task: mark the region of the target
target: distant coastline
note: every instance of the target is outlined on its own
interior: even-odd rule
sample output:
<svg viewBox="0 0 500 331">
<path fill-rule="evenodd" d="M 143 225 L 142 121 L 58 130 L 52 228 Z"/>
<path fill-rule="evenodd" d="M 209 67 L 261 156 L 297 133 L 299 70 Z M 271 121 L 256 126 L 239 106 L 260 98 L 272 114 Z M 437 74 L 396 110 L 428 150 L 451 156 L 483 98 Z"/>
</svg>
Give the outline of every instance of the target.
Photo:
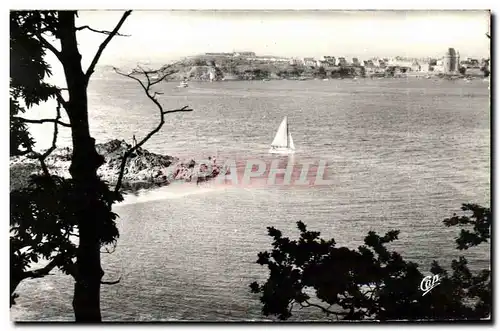
<svg viewBox="0 0 500 331">
<path fill-rule="evenodd" d="M 445 73 L 437 71 L 411 71 L 411 69 L 389 65 L 382 67 L 367 67 L 360 65 L 307 65 L 299 62 L 273 61 L 266 60 L 258 61 L 253 61 L 240 57 L 200 55 L 186 58 L 173 64 L 165 65 L 156 72 L 160 75 L 167 71 L 174 72 L 165 80 L 170 81 L 240 81 L 295 80 L 318 80 L 372 78 L 433 78 L 454 80 L 455 79 L 481 79 L 485 78 L 484 72 L 475 68 L 463 72 Z"/>
<path fill-rule="evenodd" d="M 250 81 L 284 81 L 282 80 L 291 81 L 317 81 L 326 80 L 324 81 L 333 80 L 350 80 L 361 79 L 365 80 L 376 79 L 415 79 L 452 80 L 489 80 L 489 78 L 477 75 L 466 75 L 434 73 L 426 74 L 409 74 L 391 77 L 383 75 L 373 75 L 364 77 L 357 75 L 341 77 L 328 77 L 324 78 L 314 77 L 306 77 L 270 78 L 261 79 L 257 78 L 248 78 L 234 77 L 230 76 L 226 78 L 218 80 L 214 80 L 213 82 L 228 82 L 235 81 L 233 82 Z M 210 82 L 210 80 L 201 78 L 201 79 L 191 77 L 186 79 L 182 78 L 172 78 L 165 81 L 178 83 L 183 81 L 202 82 Z"/>
</svg>

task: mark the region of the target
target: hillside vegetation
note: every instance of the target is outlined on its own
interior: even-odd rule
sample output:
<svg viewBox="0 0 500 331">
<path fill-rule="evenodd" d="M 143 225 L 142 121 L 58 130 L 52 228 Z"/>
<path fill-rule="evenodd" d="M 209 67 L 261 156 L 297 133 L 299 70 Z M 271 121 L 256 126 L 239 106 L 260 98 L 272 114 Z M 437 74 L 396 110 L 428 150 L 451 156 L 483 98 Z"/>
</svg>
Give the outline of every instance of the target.
<svg viewBox="0 0 500 331">
<path fill-rule="evenodd" d="M 211 71 L 215 80 L 252 80 L 275 79 L 291 79 L 336 78 L 360 76 L 364 76 L 364 70 L 360 67 L 313 67 L 300 64 L 278 63 L 280 62 L 271 63 L 267 61 L 249 61 L 244 58 L 232 57 L 223 57 L 203 56 L 204 55 L 187 58 L 173 64 L 165 66 L 159 70 L 164 73 L 167 70 L 175 72 L 169 78 L 169 80 L 179 80 L 186 79 L 198 81 L 209 81 Z"/>
</svg>

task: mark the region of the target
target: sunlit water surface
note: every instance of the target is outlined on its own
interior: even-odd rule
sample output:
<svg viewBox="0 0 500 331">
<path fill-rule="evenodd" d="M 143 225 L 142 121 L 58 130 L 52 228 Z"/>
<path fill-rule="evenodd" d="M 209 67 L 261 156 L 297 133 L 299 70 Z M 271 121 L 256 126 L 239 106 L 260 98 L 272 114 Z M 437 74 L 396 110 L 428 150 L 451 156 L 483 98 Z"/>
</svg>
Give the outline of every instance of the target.
<svg viewBox="0 0 500 331">
<path fill-rule="evenodd" d="M 253 280 L 265 280 L 268 270 L 255 263 L 258 252 L 271 248 L 266 226 L 274 226 L 284 231 L 285 235 L 297 236 L 296 221 L 300 220 L 329 238 L 333 236 L 338 244 L 356 248 L 370 229 L 382 233 L 392 229 L 400 229 L 399 239 L 392 247 L 427 270 L 434 259 L 447 266 L 461 253 L 453 248 L 457 229 L 444 227 L 442 220 L 458 211 L 462 203 L 471 202 L 490 205 L 490 116 L 488 83 L 482 81 L 386 80 L 360 80 L 191 83 L 190 88 L 178 89 L 175 83 L 159 84 L 158 91 L 165 92 L 159 99 L 166 109 L 190 105 L 195 112 L 169 115 L 163 129 L 144 146 L 151 151 L 189 158 L 204 158 L 215 154 L 219 160 L 258 158 L 269 164 L 276 157 L 266 154 L 281 119 L 287 115 L 297 150 L 294 157 L 297 162 L 325 160 L 329 167 L 326 175 L 334 184 L 326 186 L 287 187 L 259 185 L 235 186 L 213 182 L 204 185 L 178 184 L 132 195 L 114 209 L 119 215 L 120 239 L 115 253 L 102 255 L 106 281 L 121 277 L 120 284 L 102 287 L 102 313 L 105 320 L 125 321 L 178 320 L 262 320 L 258 296 L 251 294 L 248 286 Z M 92 134 L 100 143 L 112 138 L 131 140 L 133 134 L 140 138 L 158 123 L 158 112 L 136 83 L 108 73 L 103 73 L 91 82 L 89 95 Z M 58 274 L 23 282 L 17 290 L 21 296 L 11 313 L 14 320 L 72 320 L 73 316 L 71 304 L 73 287 L 72 278 Z M 489 247 L 479 247 L 463 252 L 473 268 L 487 268 L 489 264 Z M 34 125 L 33 129 L 41 147 L 50 143 L 49 125 Z M 69 132 L 63 130 L 61 144 L 70 144 Z M 303 312 L 297 318 L 319 318 L 315 313 Z M 38 110 L 41 115 L 51 111 L 47 108 Z"/>
</svg>

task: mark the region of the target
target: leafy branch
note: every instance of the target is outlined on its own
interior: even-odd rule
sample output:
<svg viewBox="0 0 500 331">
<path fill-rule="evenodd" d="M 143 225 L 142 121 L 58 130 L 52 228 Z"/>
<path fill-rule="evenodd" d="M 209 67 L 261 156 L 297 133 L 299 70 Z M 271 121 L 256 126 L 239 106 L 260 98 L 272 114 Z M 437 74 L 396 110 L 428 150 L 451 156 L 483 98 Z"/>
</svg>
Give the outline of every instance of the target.
<svg viewBox="0 0 500 331">
<path fill-rule="evenodd" d="M 345 247 L 336 247 L 334 239 L 325 240 L 321 238 L 319 232 L 308 231 L 304 223 L 298 221 L 297 226 L 300 232 L 299 240 L 292 240 L 283 236 L 280 230 L 269 226 L 268 233 L 273 240 L 271 250 L 258 253 L 257 263 L 269 267 L 269 278 L 262 285 L 254 281 L 250 286 L 251 292 L 260 294 L 262 304 L 262 313 L 267 316 L 273 315 L 283 320 L 291 318 L 293 305 L 297 304 L 302 308 L 317 308 L 326 316 L 333 315 L 344 320 L 354 320 L 373 319 L 381 320 L 464 319 L 484 319 L 491 315 L 492 300 L 491 283 L 491 270 L 485 269 L 474 273 L 467 265 L 467 260 L 462 256 L 452 261 L 450 274 L 435 261 L 431 264 L 430 273 L 440 276 L 440 285 L 423 297 L 419 287 L 424 276 L 416 263 L 407 261 L 397 252 L 388 250 L 386 245 L 398 239 L 399 231 L 393 230 L 382 236 L 370 231 L 365 238 L 364 244 L 356 250 Z M 462 230 L 456 240 L 457 248 L 461 250 L 489 242 L 491 226 L 491 209 L 474 204 L 464 204 L 461 209 L 470 215 L 460 216 L 455 215 L 443 222 L 446 226 L 468 226 L 472 231 Z M 310 302 L 309 290 L 314 290 L 318 302 Z M 337 307 L 342 311 L 336 311 L 331 307 Z"/>
</svg>

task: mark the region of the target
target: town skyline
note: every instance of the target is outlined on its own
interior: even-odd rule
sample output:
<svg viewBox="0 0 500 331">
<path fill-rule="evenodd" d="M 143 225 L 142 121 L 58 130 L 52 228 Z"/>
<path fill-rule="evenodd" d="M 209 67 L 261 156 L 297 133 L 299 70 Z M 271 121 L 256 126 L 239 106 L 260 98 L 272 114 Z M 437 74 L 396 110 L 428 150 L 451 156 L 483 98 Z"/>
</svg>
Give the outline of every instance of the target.
<svg viewBox="0 0 500 331">
<path fill-rule="evenodd" d="M 278 62 L 286 62 L 290 64 L 300 64 L 318 67 L 323 66 L 327 63 L 339 66 L 349 65 L 360 66 L 373 66 L 378 67 L 382 63 L 389 66 L 394 65 L 398 66 L 403 65 L 411 66 L 410 63 L 418 65 L 427 65 L 431 62 L 443 63 L 444 58 L 447 57 L 444 51 L 440 56 L 426 56 L 420 57 L 402 56 L 398 55 L 394 56 L 351 57 L 347 56 L 341 56 L 333 54 L 308 57 L 303 57 L 299 56 L 291 57 L 276 55 L 269 55 L 261 54 L 251 51 L 235 51 L 231 52 L 207 52 L 199 54 L 195 54 L 172 60 L 167 63 L 174 64 L 187 59 L 206 58 L 221 58 L 221 57 L 247 60 L 251 62 L 256 61 L 261 61 L 269 63 Z M 446 49 L 446 54 L 450 50 L 457 51 L 457 64 L 460 66 L 466 66 L 474 62 L 474 67 L 479 67 L 484 64 L 484 61 L 490 62 L 490 56 L 477 57 L 471 56 L 463 56 L 459 50 L 455 50 L 452 46 Z M 167 64 L 164 60 L 157 63 L 146 61 L 138 61 L 138 62 L 127 65 L 128 69 L 133 69 L 133 67 L 145 65 L 151 69 Z M 111 65 L 102 64 L 101 67 L 108 67 Z"/>
<path fill-rule="evenodd" d="M 364 58 L 379 57 L 440 57 L 450 47 L 459 50 L 462 57 L 488 58 L 490 41 L 484 34 L 489 32 L 490 11 L 309 11 L 265 11 L 177 10 L 173 11 L 135 11 L 123 27 L 123 33 L 131 36 L 114 40 L 104 57 L 102 64 L 120 64 L 147 61 L 157 63 L 209 52 L 227 52 L 252 51 L 262 55 L 294 57 L 316 57 L 327 55 Z M 87 24 L 97 29 L 109 29 L 120 16 L 122 11 L 81 11 L 78 20 L 80 24 Z M 78 37 L 83 49 L 97 47 L 103 36 L 81 32 Z"/>
</svg>

